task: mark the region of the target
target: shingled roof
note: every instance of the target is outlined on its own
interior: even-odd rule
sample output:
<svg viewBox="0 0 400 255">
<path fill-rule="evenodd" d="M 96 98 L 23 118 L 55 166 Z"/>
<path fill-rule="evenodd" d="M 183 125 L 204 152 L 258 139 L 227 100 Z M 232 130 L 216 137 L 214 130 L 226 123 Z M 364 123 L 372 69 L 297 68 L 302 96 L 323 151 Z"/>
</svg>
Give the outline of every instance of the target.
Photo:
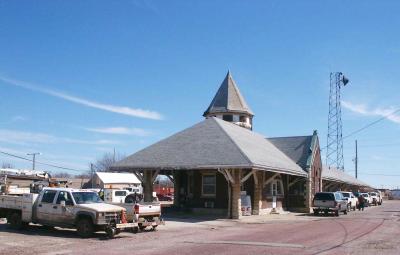
<svg viewBox="0 0 400 255">
<path fill-rule="evenodd" d="M 267 138 L 268 140 L 295 162 L 306 171 L 307 165 L 307 161 L 312 151 L 311 144 L 313 136 L 305 136 L 283 137 Z"/>
<path fill-rule="evenodd" d="M 207 116 L 208 114 L 232 112 L 245 113 L 252 115 L 254 115 L 250 108 L 247 104 L 240 92 L 238 88 L 229 71 L 228 72 L 225 78 L 208 108 L 204 113 L 203 116 Z"/>
<path fill-rule="evenodd" d="M 206 119 L 199 123 L 150 146 L 118 162 L 112 168 L 113 171 L 122 171 L 152 169 L 169 170 L 186 170 L 227 168 L 256 169 L 302 176 L 308 175 L 300 167 L 261 135 L 228 122 L 212 117 Z"/>
</svg>

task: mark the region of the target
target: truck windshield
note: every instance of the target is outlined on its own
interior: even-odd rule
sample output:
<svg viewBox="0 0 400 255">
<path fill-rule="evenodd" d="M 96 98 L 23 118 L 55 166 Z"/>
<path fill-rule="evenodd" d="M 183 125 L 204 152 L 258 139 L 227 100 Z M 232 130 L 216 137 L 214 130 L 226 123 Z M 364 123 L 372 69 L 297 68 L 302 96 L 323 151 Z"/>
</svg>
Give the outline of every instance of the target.
<svg viewBox="0 0 400 255">
<path fill-rule="evenodd" d="M 350 194 L 349 193 L 342 193 L 343 197 L 348 197 L 346 198 L 350 197 Z"/>
<path fill-rule="evenodd" d="M 100 198 L 97 193 L 91 192 L 72 192 L 72 194 L 76 203 L 79 204 L 86 204 L 97 203 L 101 203 L 103 202 Z"/>
</svg>

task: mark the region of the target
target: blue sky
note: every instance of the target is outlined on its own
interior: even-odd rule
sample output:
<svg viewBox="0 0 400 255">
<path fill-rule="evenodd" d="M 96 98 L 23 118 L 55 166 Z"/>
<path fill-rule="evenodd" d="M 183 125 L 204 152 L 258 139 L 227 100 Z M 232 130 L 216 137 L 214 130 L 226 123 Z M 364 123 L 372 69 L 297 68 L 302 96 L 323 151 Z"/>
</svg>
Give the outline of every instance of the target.
<svg viewBox="0 0 400 255">
<path fill-rule="evenodd" d="M 345 135 L 400 107 L 399 82 L 400 49 L 399 18 L 400 5 L 398 1 L 244 1 L 153 1 L 147 0 L 119 1 L 0 1 L 0 149 L 23 156 L 29 152 L 40 151 L 40 161 L 86 170 L 89 163 L 115 147 L 118 153 L 130 154 L 155 142 L 202 120 L 202 115 L 229 69 L 254 113 L 254 131 L 270 136 L 310 135 L 314 129 L 318 130 L 322 148 L 326 144 L 329 80 L 329 72 L 342 70 L 351 81 L 343 91 L 343 131 Z M 354 139 L 359 141 L 359 178 L 376 186 L 399 187 L 400 177 L 398 173 L 400 145 L 400 115 L 393 116 L 345 140 L 345 167 L 350 174 L 354 174 Z M 30 167 L 30 163 L 0 156 L 0 162 L 11 162 L 17 167 Z"/>
</svg>

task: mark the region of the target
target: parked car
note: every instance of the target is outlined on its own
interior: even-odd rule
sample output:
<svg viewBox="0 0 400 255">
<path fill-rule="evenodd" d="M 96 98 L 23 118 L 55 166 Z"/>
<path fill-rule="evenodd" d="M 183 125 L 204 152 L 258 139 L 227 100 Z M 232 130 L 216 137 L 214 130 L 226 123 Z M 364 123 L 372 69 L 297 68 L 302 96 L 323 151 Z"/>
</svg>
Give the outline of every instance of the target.
<svg viewBox="0 0 400 255">
<path fill-rule="evenodd" d="M 124 229 L 132 229 L 139 226 L 137 222 L 132 223 L 128 223 L 126 219 L 126 210 L 122 207 L 114 205 L 106 204 L 102 201 L 96 192 L 85 190 L 62 188 L 44 188 L 40 194 L 26 193 L 21 196 L 11 195 L 0 195 L 0 217 L 6 217 L 9 224 L 15 229 L 19 229 L 32 223 L 55 227 L 76 228 L 78 233 L 82 237 L 89 237 L 96 231 L 105 231 L 109 237 L 113 237 Z"/>
<path fill-rule="evenodd" d="M 341 193 L 344 199 L 345 200 L 347 201 L 347 205 L 350 211 L 351 209 L 356 210 L 358 207 L 358 198 L 351 192 L 346 192 L 342 191 L 339 193 Z"/>
<path fill-rule="evenodd" d="M 339 216 L 339 213 L 342 212 L 345 214 L 347 214 L 348 209 L 346 200 L 344 200 L 342 194 L 339 192 L 319 192 L 315 194 L 313 201 L 313 209 L 314 215 L 319 215 L 320 212 L 324 212 L 326 214 L 330 213 L 328 212 L 333 212 L 335 216 Z"/>
<path fill-rule="evenodd" d="M 378 205 L 381 205 L 382 203 L 382 199 L 379 192 L 369 192 L 369 194 L 372 200 L 372 203 L 370 203 L 376 205 L 374 206 Z"/>
<path fill-rule="evenodd" d="M 163 194 L 157 194 L 157 196 L 160 202 L 161 201 L 173 201 L 173 195 Z"/>
<path fill-rule="evenodd" d="M 365 207 L 369 207 L 372 203 L 372 199 L 370 195 L 367 193 L 360 193 L 360 195 L 364 197 L 365 201 Z"/>
</svg>

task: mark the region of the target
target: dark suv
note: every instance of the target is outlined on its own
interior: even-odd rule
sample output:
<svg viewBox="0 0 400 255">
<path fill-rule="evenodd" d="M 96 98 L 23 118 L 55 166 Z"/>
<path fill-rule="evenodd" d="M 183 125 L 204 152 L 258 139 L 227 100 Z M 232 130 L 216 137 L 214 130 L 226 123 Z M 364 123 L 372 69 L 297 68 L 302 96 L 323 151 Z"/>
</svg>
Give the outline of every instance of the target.
<svg viewBox="0 0 400 255">
<path fill-rule="evenodd" d="M 345 214 L 347 214 L 348 209 L 346 200 L 344 200 L 342 194 L 339 192 L 319 192 L 315 194 L 313 201 L 313 209 L 314 215 L 318 215 L 320 212 L 324 212 L 326 214 L 330 213 L 328 212 L 332 212 L 336 215 L 334 216 L 339 216 L 339 212 L 341 212 L 341 211 Z"/>
</svg>

